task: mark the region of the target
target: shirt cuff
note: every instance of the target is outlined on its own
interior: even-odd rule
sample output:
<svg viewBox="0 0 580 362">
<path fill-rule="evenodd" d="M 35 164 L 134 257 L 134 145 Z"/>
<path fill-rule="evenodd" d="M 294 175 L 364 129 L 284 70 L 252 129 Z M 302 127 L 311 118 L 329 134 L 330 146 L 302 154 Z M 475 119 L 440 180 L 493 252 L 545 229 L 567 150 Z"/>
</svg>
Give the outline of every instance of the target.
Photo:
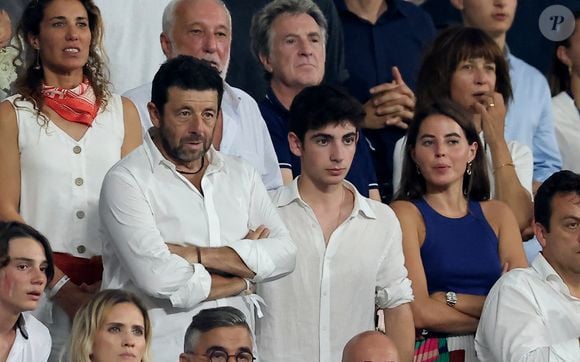
<svg viewBox="0 0 580 362">
<path fill-rule="evenodd" d="M 269 257 L 260 257 L 258 244 L 263 242 L 267 239 L 257 240 L 242 239 L 233 241 L 227 244 L 227 246 L 233 249 L 241 258 L 249 269 L 255 273 L 254 282 L 259 282 L 263 279 L 273 274 L 276 268 L 276 267 Z M 272 245 L 272 247 L 277 247 L 276 245 Z M 265 243 L 263 246 L 266 247 Z"/>
<path fill-rule="evenodd" d="M 412 302 L 414 299 L 411 286 L 411 282 L 408 278 L 404 278 L 402 281 L 389 287 L 382 288 L 378 287 L 376 291 L 376 297 L 375 302 L 378 307 L 382 309 L 387 308 L 394 308 L 398 306 L 403 304 Z"/>
<path fill-rule="evenodd" d="M 178 290 L 170 296 L 170 300 L 173 306 L 177 308 L 192 308 L 208 298 L 211 288 L 211 277 L 209 273 L 202 264 L 191 264 L 194 271 L 193 276 Z"/>
</svg>

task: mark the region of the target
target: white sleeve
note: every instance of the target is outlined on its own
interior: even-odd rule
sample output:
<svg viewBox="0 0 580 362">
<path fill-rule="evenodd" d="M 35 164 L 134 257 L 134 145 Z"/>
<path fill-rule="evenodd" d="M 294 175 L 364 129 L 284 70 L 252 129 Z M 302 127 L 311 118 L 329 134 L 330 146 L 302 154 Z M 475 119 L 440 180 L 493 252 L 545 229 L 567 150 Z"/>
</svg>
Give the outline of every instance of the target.
<svg viewBox="0 0 580 362">
<path fill-rule="evenodd" d="M 408 273 L 404 263 L 404 256 L 402 248 L 402 231 L 399 223 L 393 212 L 389 210 L 393 217 L 388 219 L 378 219 L 377 222 L 384 222 L 388 227 L 389 234 L 385 243 L 385 250 L 382 256 L 379 267 L 376 284 L 376 295 L 375 302 L 378 307 L 382 309 L 387 308 L 393 308 L 406 303 L 412 302 L 414 298 L 411 286 L 411 282 L 408 278 Z"/>
<path fill-rule="evenodd" d="M 392 181 L 393 187 L 393 196 L 398 192 L 400 186 L 404 156 L 404 151 L 406 144 L 407 137 L 405 136 L 396 142 L 393 154 L 393 177 Z"/>
<path fill-rule="evenodd" d="M 558 362 L 580 361 L 580 346 L 577 338 L 559 343 L 551 343 L 550 333 L 544 322 L 541 308 L 535 303 L 536 299 L 527 281 L 519 279 L 515 283 L 508 273 L 493 287 L 487 297 L 476 334 L 475 345 L 479 361 L 494 361 L 543 362 L 547 361 Z"/>
<path fill-rule="evenodd" d="M 533 178 L 533 155 L 531 149 L 527 146 L 516 141 L 511 141 L 507 143 L 510 153 L 518 179 L 523 187 L 533 196 L 532 188 Z"/>
<path fill-rule="evenodd" d="M 157 227 L 149 202 L 131 175 L 125 173 L 122 169 L 116 168 L 107 174 L 103 183 L 100 200 L 99 211 L 105 234 L 124 269 L 128 271 L 131 279 L 143 292 L 157 298 L 169 299 L 174 307 L 185 308 L 192 308 L 208 297 L 211 286 L 211 278 L 207 270 L 200 264 L 190 264 L 183 258 L 175 254 L 171 254 Z"/>
<path fill-rule="evenodd" d="M 249 226 L 254 229 L 261 225 L 265 225 L 270 230 L 269 238 L 254 240 L 245 239 L 229 242 L 227 245 L 236 251 L 245 264 L 256 274 L 254 280 L 261 281 L 277 278 L 294 271 L 297 249 L 291 238 L 287 229 L 278 213 L 256 171 L 252 169 L 251 192 L 249 215 Z"/>
</svg>

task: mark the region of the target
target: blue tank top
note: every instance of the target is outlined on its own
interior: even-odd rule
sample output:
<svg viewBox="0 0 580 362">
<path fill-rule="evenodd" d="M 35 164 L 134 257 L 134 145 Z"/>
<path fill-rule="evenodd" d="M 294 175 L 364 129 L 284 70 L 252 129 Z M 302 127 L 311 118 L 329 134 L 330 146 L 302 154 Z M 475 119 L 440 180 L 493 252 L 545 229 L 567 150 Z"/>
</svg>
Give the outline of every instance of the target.
<svg viewBox="0 0 580 362">
<path fill-rule="evenodd" d="M 493 285 L 501 275 L 502 267 L 499 259 L 498 238 L 484 216 L 479 202 L 469 201 L 467 215 L 460 218 L 449 218 L 437 213 L 423 198 L 413 201 L 421 213 L 425 222 L 426 232 L 425 240 L 421 248 L 421 256 L 427 282 L 428 294 L 438 291 L 453 291 L 459 293 L 478 295 L 487 295 Z"/>
</svg>

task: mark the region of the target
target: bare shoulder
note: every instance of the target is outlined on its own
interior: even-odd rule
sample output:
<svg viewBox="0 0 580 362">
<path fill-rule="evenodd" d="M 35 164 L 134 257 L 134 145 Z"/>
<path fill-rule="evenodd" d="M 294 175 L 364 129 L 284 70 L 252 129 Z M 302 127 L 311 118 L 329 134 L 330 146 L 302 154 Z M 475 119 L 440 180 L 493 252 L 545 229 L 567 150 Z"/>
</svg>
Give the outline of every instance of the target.
<svg viewBox="0 0 580 362">
<path fill-rule="evenodd" d="M 4 129 L 16 127 L 16 113 L 13 104 L 6 100 L 0 103 L 0 127 Z"/>
<path fill-rule="evenodd" d="M 413 203 L 408 201 L 399 200 L 393 202 L 389 205 L 393 210 L 398 218 L 401 225 L 408 226 L 416 226 L 423 225 L 423 219 L 421 214 L 417 207 Z"/>
<path fill-rule="evenodd" d="M 483 213 L 485 217 L 491 225 L 495 228 L 499 226 L 507 220 L 511 220 L 515 218 L 514 214 L 508 205 L 501 201 L 497 200 L 488 200 L 480 203 L 482 208 Z"/>
</svg>

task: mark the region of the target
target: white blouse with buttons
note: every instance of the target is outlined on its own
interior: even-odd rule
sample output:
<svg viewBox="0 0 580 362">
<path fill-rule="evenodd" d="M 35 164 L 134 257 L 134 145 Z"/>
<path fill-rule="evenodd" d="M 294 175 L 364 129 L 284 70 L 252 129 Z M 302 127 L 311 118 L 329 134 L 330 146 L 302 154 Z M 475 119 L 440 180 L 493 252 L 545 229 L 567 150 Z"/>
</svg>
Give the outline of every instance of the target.
<svg viewBox="0 0 580 362">
<path fill-rule="evenodd" d="M 108 169 L 120 159 L 124 133 L 123 111 L 121 98 L 115 95 L 108 101 L 107 110 L 99 112 L 94 122 L 81 139 L 77 142 L 52 122 L 45 123 L 37 114 L 29 102 L 16 100 L 18 96 L 7 98 L 15 107 L 19 132 L 18 137 L 21 166 L 21 180 L 20 213 L 25 221 L 39 230 L 48 238 L 54 251 L 68 253 L 78 257 L 88 258 L 101 254 L 100 222 L 98 212 L 98 202 L 102 181 Z"/>
</svg>

